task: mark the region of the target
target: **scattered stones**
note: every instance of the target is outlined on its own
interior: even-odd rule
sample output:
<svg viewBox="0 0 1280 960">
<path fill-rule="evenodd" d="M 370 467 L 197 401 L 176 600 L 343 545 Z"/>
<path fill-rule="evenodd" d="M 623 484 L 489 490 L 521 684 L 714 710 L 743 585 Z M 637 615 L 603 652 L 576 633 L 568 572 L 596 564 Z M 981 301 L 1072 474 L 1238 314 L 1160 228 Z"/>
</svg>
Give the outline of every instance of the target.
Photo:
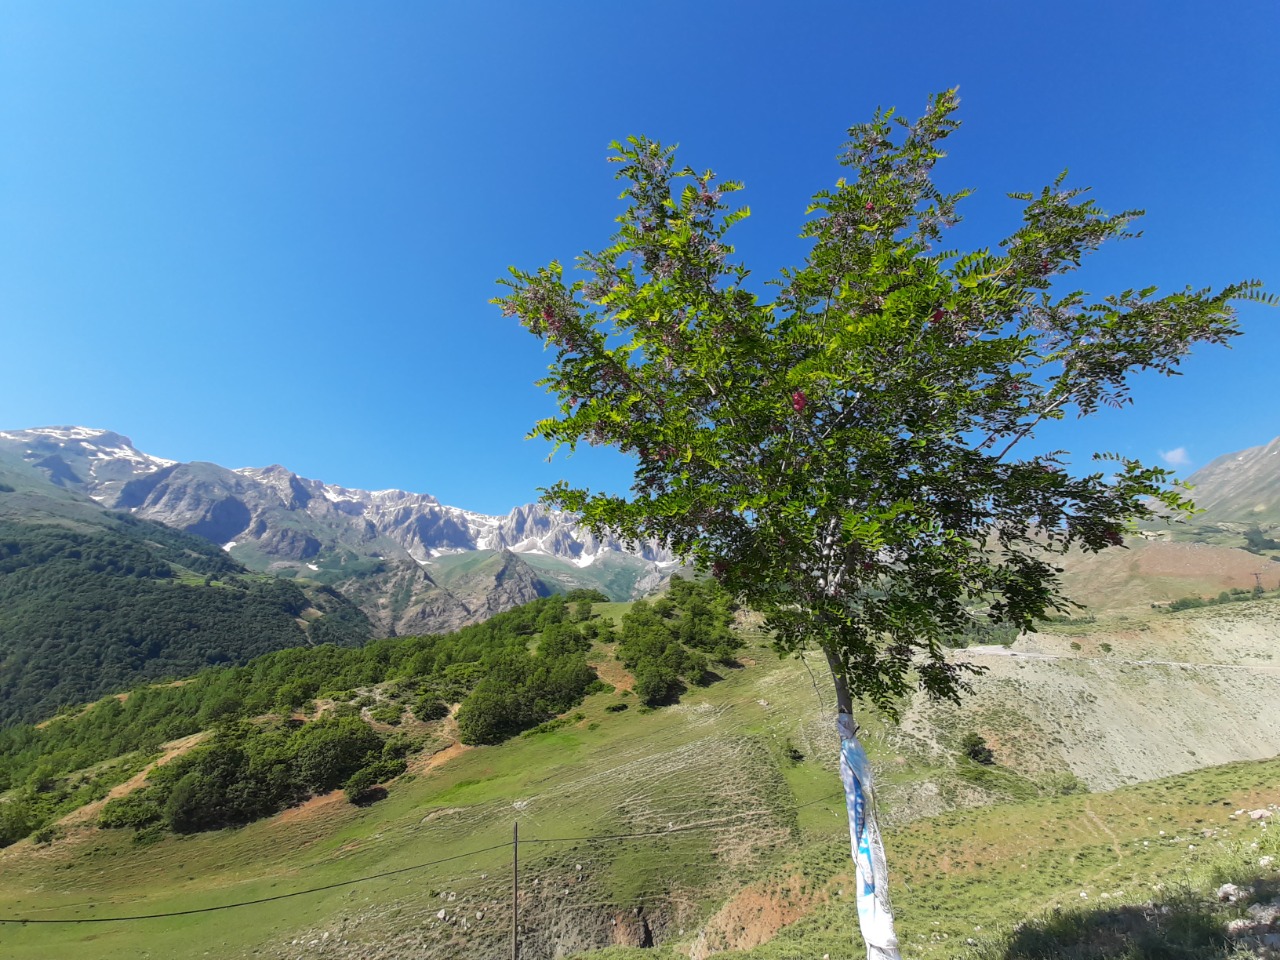
<svg viewBox="0 0 1280 960">
<path fill-rule="evenodd" d="M 1247 897 L 1251 891 L 1249 888 L 1241 888 L 1235 884 L 1231 883 L 1225 883 L 1219 887 L 1216 893 L 1217 899 L 1221 902 L 1234 903 Z"/>
<path fill-rule="evenodd" d="M 1247 935 L 1253 931 L 1253 925 L 1250 920 L 1243 918 L 1237 918 L 1228 922 L 1226 926 L 1226 933 L 1230 938 L 1237 939 Z"/>
<path fill-rule="evenodd" d="M 1272 811 L 1268 809 L 1257 809 L 1249 812 L 1249 816 L 1251 820 L 1258 820 L 1270 818 L 1272 815 Z"/>
<path fill-rule="evenodd" d="M 1257 925 L 1274 925 L 1280 916 L 1280 899 L 1266 904 L 1251 904 L 1246 911 L 1247 916 Z"/>
</svg>

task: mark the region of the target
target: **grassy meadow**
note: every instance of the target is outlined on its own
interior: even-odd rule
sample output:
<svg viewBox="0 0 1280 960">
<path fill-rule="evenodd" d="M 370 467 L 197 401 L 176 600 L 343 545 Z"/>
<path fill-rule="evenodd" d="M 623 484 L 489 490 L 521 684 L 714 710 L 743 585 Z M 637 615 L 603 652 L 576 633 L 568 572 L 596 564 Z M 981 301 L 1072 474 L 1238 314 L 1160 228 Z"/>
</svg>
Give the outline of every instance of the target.
<svg viewBox="0 0 1280 960">
<path fill-rule="evenodd" d="M 510 956 L 511 828 L 519 822 L 521 956 L 794 958 L 859 958 L 843 802 L 836 773 L 830 698 L 819 664 L 777 659 L 759 634 L 751 634 L 737 665 L 669 707 L 643 708 L 607 645 L 592 651 L 599 673 L 615 689 L 591 695 L 560 727 L 473 749 L 452 742 L 444 720 L 437 753 L 417 756 L 383 801 L 357 808 L 335 792 L 249 826 L 137 844 L 128 833 L 69 823 L 52 843 L 21 842 L 0 852 L 0 917 L 93 922 L 0 924 L 0 952 L 7 960 L 241 957 L 425 958 Z M 1116 923 L 1142 924 L 1148 902 L 1201 903 L 1214 884 L 1230 879 L 1275 883 L 1275 873 L 1256 862 L 1275 851 L 1275 830 L 1236 812 L 1280 804 L 1280 760 L 1260 760 L 1192 770 L 1107 791 L 1083 792 L 1092 727 L 1082 723 L 1053 730 L 1035 704 L 1053 692 L 1068 667 L 1128 688 L 1144 684 L 1172 703 L 1185 696 L 1183 671 L 1133 666 L 1154 641 L 1130 623 L 1105 642 L 1095 625 L 1045 634 L 1013 647 L 1043 658 L 990 656 L 991 672 L 964 709 L 910 705 L 898 727 L 868 711 L 862 733 L 880 778 L 880 803 L 905 957 L 1030 958 L 1046 923 L 1124 942 Z M 1188 663 L 1213 633 L 1213 611 L 1189 611 L 1150 620 Z M 995 748 L 995 766 L 976 765 L 957 746 L 967 730 L 980 731 Z M 1269 604 L 1233 604 L 1231 616 L 1257 615 L 1269 633 Z M 1114 731 L 1136 751 L 1159 730 Z M 1062 956 L 1116 958 L 1146 956 L 1117 948 Z M 1171 771 L 1197 762 L 1180 748 L 1162 760 Z M 626 605 L 598 604 L 596 613 L 617 619 Z M 1200 955 L 1229 957 L 1221 938 Z M 109 917 L 182 914 L 124 921 Z"/>
</svg>

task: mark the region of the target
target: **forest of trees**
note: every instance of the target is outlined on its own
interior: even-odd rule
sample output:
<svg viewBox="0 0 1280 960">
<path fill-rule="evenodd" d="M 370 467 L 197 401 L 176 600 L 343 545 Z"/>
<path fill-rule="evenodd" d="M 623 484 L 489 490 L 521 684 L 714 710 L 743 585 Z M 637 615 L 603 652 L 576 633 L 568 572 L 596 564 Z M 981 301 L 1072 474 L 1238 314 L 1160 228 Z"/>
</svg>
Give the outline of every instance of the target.
<svg viewBox="0 0 1280 960">
<path fill-rule="evenodd" d="M 108 802 L 99 819 L 101 826 L 144 828 L 157 825 L 181 834 L 244 824 L 275 813 L 310 796 L 338 788 L 366 770 L 379 779 L 390 779 L 405 770 L 403 757 L 410 743 L 379 734 L 357 717 L 323 717 L 312 722 L 280 721 L 260 725 L 245 720 L 219 728 L 210 742 L 152 771 L 143 788 Z"/>
<path fill-rule="evenodd" d="M 638 600 L 618 631 L 590 609 L 605 596 L 584 591 L 541 599 L 447 635 L 382 639 L 354 649 L 328 645 L 280 650 L 260 656 L 243 666 L 208 668 L 181 685 L 141 686 L 39 727 L 25 724 L 0 731 L 0 792 L 9 792 L 0 809 L 0 847 L 27 835 L 127 778 L 169 741 L 204 730 L 214 730 L 213 739 L 152 773 L 145 788 L 107 805 L 103 825 L 187 831 L 234 825 L 273 813 L 313 793 L 344 786 L 353 802 L 400 772 L 412 741 L 375 732 L 367 718 L 396 726 L 407 713 L 424 722 L 441 720 L 456 706 L 459 736 L 465 743 L 492 744 L 531 729 L 576 707 L 589 692 L 606 689 L 587 660 L 607 655 L 595 645 L 616 643 L 617 656 L 635 671 L 638 695 L 650 705 L 672 700 L 684 680 L 695 683 L 710 679 L 709 661 L 730 662 L 740 643 L 730 630 L 731 603 L 714 582 L 692 583 L 675 579 L 669 596 L 650 603 Z M 333 703 L 322 717 L 303 724 L 294 714 L 307 711 L 317 699 Z M 82 773 L 90 767 L 100 772 L 91 780 Z M 641 678 L 652 674 L 663 681 L 642 683 Z"/>
<path fill-rule="evenodd" d="M 655 705 L 669 701 L 684 690 L 684 680 L 699 685 L 709 678 L 709 662 L 731 663 L 742 642 L 730 631 L 734 606 L 727 595 L 711 581 L 694 582 L 677 576 L 673 576 L 668 595 L 652 602 L 639 599 L 622 619 L 618 658 L 633 672 L 635 692 L 646 705 Z"/>
<path fill-rule="evenodd" d="M 250 574 L 215 545 L 158 525 L 122 515 L 111 527 L 77 531 L 61 525 L 0 522 L 0 698 L 0 726 L 49 716 L 61 707 L 81 703 L 147 680 L 184 677 L 210 665 L 243 663 L 260 654 L 309 642 L 297 619 L 315 601 L 327 614 L 312 626 L 313 642 L 361 644 L 371 636 L 368 622 L 357 609 L 331 590 L 313 601 L 294 583 Z"/>
</svg>

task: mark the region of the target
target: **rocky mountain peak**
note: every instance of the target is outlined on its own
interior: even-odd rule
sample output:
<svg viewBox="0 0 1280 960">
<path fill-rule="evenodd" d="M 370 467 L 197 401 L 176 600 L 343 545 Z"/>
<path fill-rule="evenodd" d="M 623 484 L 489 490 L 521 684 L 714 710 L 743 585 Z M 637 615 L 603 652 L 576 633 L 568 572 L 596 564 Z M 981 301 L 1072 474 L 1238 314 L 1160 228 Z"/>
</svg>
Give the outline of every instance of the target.
<svg viewBox="0 0 1280 960">
<path fill-rule="evenodd" d="M 507 515 L 493 516 L 443 504 L 431 495 L 395 489 L 363 491 L 301 477 L 281 464 L 232 470 L 205 462 L 178 463 L 138 451 L 126 437 L 109 431 L 78 427 L 48 427 L 0 433 L 0 455 L 16 456 L 43 472 L 50 482 L 93 498 L 105 508 L 127 511 L 212 540 L 255 569 L 333 583 L 362 597 L 361 606 L 389 632 L 457 625 L 553 589 L 539 577 L 566 589 L 582 586 L 605 589 L 621 599 L 659 584 L 676 565 L 670 552 L 655 542 L 634 551 L 613 540 L 596 537 L 573 516 L 535 503 L 514 507 Z M 481 591 L 452 593 L 435 582 L 461 569 L 476 575 L 479 568 L 457 556 L 488 551 L 505 557 Z M 369 577 L 380 586 L 360 591 L 354 582 Z"/>
</svg>

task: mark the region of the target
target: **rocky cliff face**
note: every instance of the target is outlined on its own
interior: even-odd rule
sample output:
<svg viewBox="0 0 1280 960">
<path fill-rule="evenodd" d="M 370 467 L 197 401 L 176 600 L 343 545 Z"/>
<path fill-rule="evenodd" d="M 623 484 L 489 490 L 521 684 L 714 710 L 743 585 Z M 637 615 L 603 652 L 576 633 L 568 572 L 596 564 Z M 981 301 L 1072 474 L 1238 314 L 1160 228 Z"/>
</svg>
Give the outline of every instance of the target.
<svg viewBox="0 0 1280 960">
<path fill-rule="evenodd" d="M 211 539 L 252 568 L 332 583 L 354 598 L 384 633 L 431 632 L 472 622 L 549 592 L 551 583 L 599 586 L 619 600 L 660 583 L 676 566 L 670 553 L 656 543 L 631 552 L 615 541 L 594 537 L 569 515 L 533 504 L 517 507 L 505 516 L 490 516 L 443 504 L 429 495 L 396 490 L 372 491 L 355 490 L 300 477 L 280 465 L 234 470 L 204 462 L 178 463 L 138 451 L 127 437 L 109 431 L 78 427 L 49 427 L 0 432 L 0 449 L 38 468 L 52 483 L 86 494 L 106 508 L 129 512 Z M 449 559 L 473 551 L 493 554 L 482 563 L 462 570 Z M 441 584 L 436 567 L 449 567 L 449 585 Z M 592 577 L 597 562 L 610 576 Z M 537 558 L 536 570 L 520 557 Z"/>
</svg>

